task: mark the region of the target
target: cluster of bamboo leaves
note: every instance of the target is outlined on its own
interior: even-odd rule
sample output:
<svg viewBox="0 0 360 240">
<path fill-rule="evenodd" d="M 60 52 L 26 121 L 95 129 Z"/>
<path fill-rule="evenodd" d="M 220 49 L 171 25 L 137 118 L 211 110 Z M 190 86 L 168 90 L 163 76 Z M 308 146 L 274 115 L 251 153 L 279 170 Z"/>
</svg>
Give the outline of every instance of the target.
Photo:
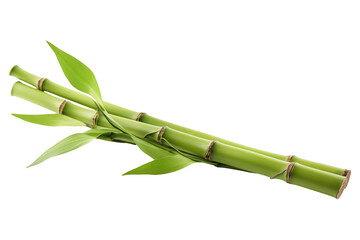
<svg viewBox="0 0 360 240">
<path fill-rule="evenodd" d="M 135 144 L 145 153 L 153 159 L 153 160 L 139 167 L 124 173 L 124 175 L 133 174 L 163 174 L 176 171 L 196 162 L 207 162 L 203 159 L 180 151 L 173 147 L 165 147 L 151 140 L 135 136 L 125 129 L 120 123 L 115 121 L 106 110 L 104 106 L 98 83 L 92 71 L 87 66 L 77 59 L 48 42 L 49 45 L 55 54 L 62 69 L 66 77 L 73 87 L 82 92 L 90 96 L 96 104 L 99 114 L 103 115 L 113 128 L 106 128 L 94 125 L 91 129 L 81 133 L 76 133 L 69 136 L 59 142 L 47 150 L 32 163 L 28 167 L 37 165 L 52 157 L 60 155 L 74 150 L 96 139 L 102 139 L 110 134 L 124 135 L 131 136 L 131 143 Z M 26 121 L 47 126 L 87 126 L 84 123 L 61 114 L 48 114 L 36 115 L 12 114 L 15 116 Z"/>
</svg>

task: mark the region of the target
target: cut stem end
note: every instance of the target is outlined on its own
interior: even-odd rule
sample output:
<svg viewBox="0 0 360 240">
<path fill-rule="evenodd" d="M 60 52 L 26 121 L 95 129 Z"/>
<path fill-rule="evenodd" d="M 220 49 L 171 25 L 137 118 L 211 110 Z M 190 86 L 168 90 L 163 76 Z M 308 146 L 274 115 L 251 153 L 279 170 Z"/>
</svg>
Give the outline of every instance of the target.
<svg viewBox="0 0 360 240">
<path fill-rule="evenodd" d="M 336 197 L 338 200 L 347 186 L 351 175 L 351 170 L 344 170 L 343 176 L 345 176 L 345 177 L 340 188 L 338 193 Z"/>
</svg>

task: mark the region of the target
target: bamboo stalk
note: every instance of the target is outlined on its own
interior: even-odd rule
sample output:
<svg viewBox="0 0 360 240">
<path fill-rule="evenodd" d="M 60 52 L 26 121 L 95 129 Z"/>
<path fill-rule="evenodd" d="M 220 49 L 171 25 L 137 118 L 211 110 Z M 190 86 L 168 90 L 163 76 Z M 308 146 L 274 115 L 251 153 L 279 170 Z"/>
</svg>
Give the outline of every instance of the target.
<svg viewBox="0 0 360 240">
<path fill-rule="evenodd" d="M 349 178 L 339 175 L 309 167 L 298 163 L 291 163 L 292 169 L 289 170 L 290 163 L 244 149 L 225 144 L 221 142 L 216 142 L 211 152 L 211 162 L 218 163 L 271 177 L 283 180 L 295 185 L 301 186 L 310 189 L 338 198 L 340 197 L 347 183 Z M 171 145 L 184 152 L 190 154 L 203 158 L 208 153 L 209 145 L 212 141 L 192 135 L 167 127 L 163 135 L 163 139 L 166 139 Z M 13 87 L 11 94 L 29 101 L 44 107 L 54 112 L 58 112 L 59 108 L 65 101 L 51 95 L 20 83 L 16 82 Z M 159 136 L 158 127 L 153 125 L 113 115 L 113 119 L 120 124 L 130 133 L 141 138 L 148 133 L 155 132 L 146 137 L 153 141 L 157 141 Z M 63 107 L 62 114 L 63 114 L 91 125 L 93 121 L 96 111 L 83 108 L 67 101 Z M 96 122 L 99 126 L 110 128 L 112 127 L 103 116 L 99 116 Z M 170 146 L 164 142 L 163 146 Z"/>
<path fill-rule="evenodd" d="M 104 105 L 108 112 L 113 115 L 134 120 L 138 119 L 139 121 L 160 127 L 163 126 L 167 126 L 173 129 L 208 140 L 215 140 L 222 143 L 239 148 L 261 154 L 284 161 L 287 161 L 289 156 L 277 154 L 253 148 L 230 141 L 204 133 L 168 122 L 158 119 L 147 114 L 143 114 L 120 107 L 110 103 L 104 102 Z M 89 97 L 83 94 L 64 87 L 53 82 L 46 78 L 42 83 L 42 90 L 48 92 L 93 109 L 96 109 L 97 107 L 93 100 Z M 328 165 L 307 160 L 293 155 L 290 161 L 302 164 L 302 165 L 343 176 L 350 174 L 349 170 Z M 38 83 L 41 78 L 22 69 L 16 65 L 11 70 L 9 74 L 38 88 Z"/>
</svg>

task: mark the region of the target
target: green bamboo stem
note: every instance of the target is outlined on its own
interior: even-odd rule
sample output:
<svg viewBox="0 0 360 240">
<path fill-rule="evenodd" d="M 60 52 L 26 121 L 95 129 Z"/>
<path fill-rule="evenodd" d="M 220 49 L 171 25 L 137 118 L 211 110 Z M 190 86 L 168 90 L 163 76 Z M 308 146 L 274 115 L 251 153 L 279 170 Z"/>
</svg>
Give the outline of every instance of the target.
<svg viewBox="0 0 360 240">
<path fill-rule="evenodd" d="M 289 163 L 284 161 L 267 156 L 243 149 L 225 144 L 221 142 L 217 142 L 212 149 L 211 161 L 218 163 L 271 177 L 287 169 Z M 348 181 L 348 177 L 346 177 L 316 169 L 296 163 L 291 172 L 291 178 L 290 183 L 310 189 L 338 198 L 340 197 Z M 197 137 L 168 127 L 164 133 L 163 138 L 176 148 L 184 152 L 201 157 L 206 155 L 210 141 L 206 139 Z M 18 82 L 13 85 L 12 95 L 19 97 L 44 107 L 52 111 L 57 112 L 63 100 Z M 148 124 L 113 115 L 114 120 L 120 124 L 130 133 L 136 136 L 141 137 L 148 133 L 158 129 L 158 126 Z M 62 113 L 65 115 L 84 122 L 88 124 L 92 124 L 92 119 L 96 112 L 92 110 L 83 108 L 77 105 L 67 102 L 64 107 Z M 110 124 L 100 115 L 97 123 L 99 126 L 111 128 Z M 155 133 L 148 136 L 151 140 L 156 141 L 159 133 Z M 285 173 L 277 176 L 276 178 L 286 181 Z"/>
<path fill-rule="evenodd" d="M 159 119 L 144 113 L 139 120 L 142 122 L 157 126 L 167 126 L 173 129 L 192 135 L 209 140 L 215 140 L 223 143 L 232 146 L 255 152 L 281 160 L 285 162 L 288 156 L 273 153 L 253 148 L 230 141 L 214 136 L 191 129 L 168 122 Z M 96 109 L 96 105 L 91 98 L 83 94 L 64 87 L 53 82 L 46 78 L 42 85 L 42 90 L 70 100 L 93 109 Z M 291 160 L 291 162 L 299 163 L 306 166 L 336 174 L 345 176 L 349 171 L 345 169 L 311 161 L 294 156 Z M 110 114 L 134 120 L 139 116 L 139 112 L 132 111 L 115 105 L 110 103 L 104 102 L 104 106 Z M 32 74 L 22 69 L 16 65 L 10 70 L 10 75 L 15 77 L 37 87 L 40 77 Z"/>
</svg>

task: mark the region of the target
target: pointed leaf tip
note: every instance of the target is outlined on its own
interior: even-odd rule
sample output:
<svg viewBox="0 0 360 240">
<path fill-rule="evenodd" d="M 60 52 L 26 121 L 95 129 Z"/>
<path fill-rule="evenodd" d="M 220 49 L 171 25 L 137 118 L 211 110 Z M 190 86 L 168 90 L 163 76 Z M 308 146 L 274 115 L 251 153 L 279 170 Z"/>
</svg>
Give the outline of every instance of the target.
<svg viewBox="0 0 360 240">
<path fill-rule="evenodd" d="M 29 168 L 35 165 L 31 164 L 29 165 L 25 168 Z"/>
<path fill-rule="evenodd" d="M 97 138 L 101 135 L 109 132 L 109 130 L 107 129 L 92 129 L 82 133 L 77 133 L 69 136 L 59 142 L 47 150 L 39 157 L 32 163 L 26 168 L 28 168 L 37 165 L 50 158 L 53 157 L 72 151 L 88 143 Z"/>
<path fill-rule="evenodd" d="M 136 175 L 140 174 L 144 174 L 155 175 L 165 174 L 177 171 L 190 165 L 196 162 L 179 154 L 173 154 L 172 156 L 164 157 L 166 158 L 156 159 L 138 167 L 123 174 L 123 176 L 126 175 L 136 174 Z"/>
<path fill-rule="evenodd" d="M 22 114 L 12 114 L 13 116 L 28 122 L 47 126 L 86 126 L 84 123 L 66 116 L 67 115 L 51 114 L 34 115 Z"/>
<path fill-rule="evenodd" d="M 46 42 L 50 47 L 55 46 L 53 44 L 46 40 Z"/>
</svg>

